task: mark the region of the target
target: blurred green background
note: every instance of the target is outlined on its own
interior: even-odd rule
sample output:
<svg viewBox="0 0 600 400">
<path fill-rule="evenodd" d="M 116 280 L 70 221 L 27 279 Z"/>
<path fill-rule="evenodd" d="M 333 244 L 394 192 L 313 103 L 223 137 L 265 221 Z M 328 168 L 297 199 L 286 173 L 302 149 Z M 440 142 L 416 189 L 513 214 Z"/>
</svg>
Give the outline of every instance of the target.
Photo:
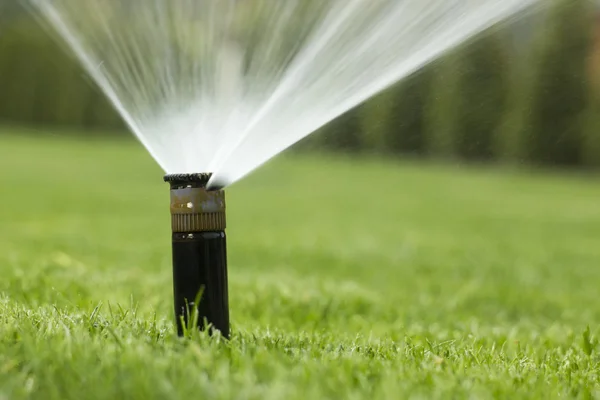
<svg viewBox="0 0 600 400">
<path fill-rule="evenodd" d="M 598 168 L 600 162 L 600 8 L 594 0 L 548 0 L 548 6 L 541 11 L 525 15 L 489 30 L 376 97 L 325 126 L 320 133 L 307 138 L 296 149 L 323 148 L 334 151 L 347 151 L 480 162 L 492 162 L 586 168 Z M 99 91 L 78 66 L 38 25 L 15 0 L 0 0 L 0 123 L 71 127 L 80 135 L 97 135 L 124 130 L 123 123 Z"/>
</svg>

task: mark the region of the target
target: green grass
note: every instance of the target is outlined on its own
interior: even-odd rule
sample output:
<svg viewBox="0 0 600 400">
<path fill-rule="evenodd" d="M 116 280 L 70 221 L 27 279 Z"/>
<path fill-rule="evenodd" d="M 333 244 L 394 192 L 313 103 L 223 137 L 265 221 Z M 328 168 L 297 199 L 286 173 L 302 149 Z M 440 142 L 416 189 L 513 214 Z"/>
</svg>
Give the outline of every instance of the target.
<svg viewBox="0 0 600 400">
<path fill-rule="evenodd" d="M 168 186 L 162 182 L 162 172 L 139 145 L 131 140 L 81 142 L 53 133 L 37 136 L 1 134 L 0 140 L 0 399 L 122 399 L 313 399 L 586 398 L 600 398 L 600 348 L 598 341 L 600 314 L 600 185 L 595 178 L 564 174 L 525 173 L 374 160 L 299 156 L 281 157 L 227 190 L 230 299 L 233 336 L 230 343 L 200 334 L 190 340 L 176 339 L 173 326 L 168 203 Z"/>
</svg>

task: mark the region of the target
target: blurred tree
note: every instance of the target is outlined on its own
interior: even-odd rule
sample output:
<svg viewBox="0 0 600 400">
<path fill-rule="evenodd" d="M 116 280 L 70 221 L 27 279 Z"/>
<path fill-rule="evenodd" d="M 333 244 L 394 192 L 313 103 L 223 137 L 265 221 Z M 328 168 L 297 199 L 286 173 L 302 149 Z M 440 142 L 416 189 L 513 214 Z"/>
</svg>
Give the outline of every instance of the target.
<svg viewBox="0 0 600 400">
<path fill-rule="evenodd" d="M 596 90 L 592 90 L 590 96 L 590 107 L 586 115 L 583 131 L 582 159 L 583 165 L 593 168 L 600 168 L 600 91 Z"/>
<path fill-rule="evenodd" d="M 439 60 L 432 64 L 433 77 L 431 104 L 426 114 L 426 143 L 427 153 L 434 157 L 449 159 L 458 158 L 470 160 L 487 160 L 496 155 L 499 138 L 497 133 L 505 114 L 509 78 L 505 37 L 495 30 L 490 30 L 445 55 Z"/>
<path fill-rule="evenodd" d="M 496 133 L 505 115 L 510 75 L 507 60 L 507 52 L 505 38 L 495 31 L 488 31 L 464 48 L 459 74 L 460 84 L 460 92 L 456 94 L 460 103 L 457 120 L 457 148 L 460 155 L 466 159 L 481 160 L 490 159 L 495 155 L 497 142 Z"/>
<path fill-rule="evenodd" d="M 588 70 L 591 78 L 590 103 L 591 104 L 586 121 L 582 155 L 584 164 L 596 168 L 600 167 L 600 13 L 596 13 L 594 19 L 593 36 L 593 43 L 588 66 Z"/>
<path fill-rule="evenodd" d="M 531 103 L 528 87 L 535 74 L 531 66 L 534 62 L 534 55 L 532 51 L 532 37 L 540 28 L 540 8 L 534 8 L 519 16 L 517 20 L 506 22 L 507 28 L 505 34 L 507 42 L 510 47 L 507 58 L 507 63 L 509 76 L 506 112 L 504 117 L 496 131 L 495 152 L 498 160 L 504 163 L 523 163 L 527 158 L 527 138 L 529 134 L 526 128 L 528 116 L 528 108 Z"/>
<path fill-rule="evenodd" d="M 362 144 L 367 150 L 382 153 L 419 155 L 423 154 L 425 148 L 424 133 L 425 122 L 424 117 L 424 112 L 427 106 L 431 79 L 430 68 L 426 67 L 410 76 L 366 102 L 360 110 L 360 121 L 363 133 Z"/>
<path fill-rule="evenodd" d="M 34 103 L 36 92 L 36 74 L 40 66 L 33 62 L 31 55 L 36 53 L 35 40 L 35 33 L 31 29 L 31 22 L 26 18 L 16 17 L 4 26 L 0 43 L 0 69 L 2 76 L 0 83 L 0 93 L 2 93 L 0 104 L 0 117 L 7 120 L 32 122 L 35 118 Z"/>
<path fill-rule="evenodd" d="M 121 131 L 127 128 L 125 123 L 118 112 L 115 109 L 107 98 L 90 78 L 88 78 L 88 88 L 87 93 L 88 99 L 84 104 L 85 106 L 82 112 L 82 123 L 85 127 L 92 128 L 100 127 L 102 128 L 106 128 L 111 131 Z"/>
<path fill-rule="evenodd" d="M 363 138 L 364 136 L 362 130 L 360 106 L 343 114 L 322 128 L 319 133 L 320 142 L 325 149 L 338 150 L 346 152 L 356 152 L 361 151 L 364 147 Z"/>
<path fill-rule="evenodd" d="M 426 125 L 424 129 L 425 135 L 425 145 L 428 156 L 441 159 L 454 159 L 457 155 L 457 143 L 458 111 L 461 103 L 457 99 L 460 83 L 459 69 L 461 56 L 459 52 L 453 51 L 443 56 L 438 60 L 431 64 L 433 78 L 431 88 L 430 104 L 425 113 Z"/>
<path fill-rule="evenodd" d="M 429 99 L 432 75 L 430 66 L 426 66 L 405 79 L 395 86 L 393 90 L 393 95 L 390 99 L 390 107 L 392 111 L 392 115 L 386 124 L 387 128 L 386 142 L 389 149 L 395 153 L 414 155 L 423 155 L 425 148 L 425 137 L 424 133 L 425 123 L 425 111 L 429 103 Z"/>
<path fill-rule="evenodd" d="M 529 131 L 528 144 L 528 157 L 532 162 L 540 164 L 569 165 L 579 164 L 582 160 L 582 141 L 584 137 L 585 126 L 589 120 L 585 113 L 590 111 L 587 66 L 587 58 L 589 54 L 591 42 L 591 29 L 592 3 L 587 0 L 552 0 L 553 4 L 547 16 L 540 36 L 536 41 L 534 48 L 534 74 L 524 95 L 530 96 L 531 104 L 527 108 L 528 114 L 527 123 L 523 126 Z"/>
<path fill-rule="evenodd" d="M 458 48 L 438 66 L 438 77 L 436 81 L 436 111 L 438 115 L 428 129 L 440 132 L 429 135 L 429 148 L 438 153 L 442 153 L 447 156 L 453 153 L 464 159 L 471 160 L 489 160 L 495 155 L 497 141 L 496 133 L 504 117 L 509 77 L 507 63 L 507 53 L 504 37 L 494 31 L 488 31 Z M 438 145 L 437 140 L 443 141 Z"/>
<path fill-rule="evenodd" d="M 527 108 L 531 102 L 527 92 L 523 89 L 531 79 L 531 68 L 516 68 L 512 72 L 512 77 L 508 97 L 508 101 L 505 118 L 501 122 L 496 132 L 496 147 L 495 152 L 498 160 L 503 163 L 523 163 L 527 158 L 527 138 L 526 126 L 528 115 Z"/>
<path fill-rule="evenodd" d="M 51 124 L 80 127 L 92 121 L 87 114 L 99 114 L 88 109 L 96 104 L 102 105 L 106 103 L 103 94 L 96 90 L 76 60 L 67 52 L 42 28 L 26 14 L 15 13 L 13 18 L 6 22 L 0 43 L 0 119 L 14 123 L 39 124 Z M 93 118 L 93 124 L 101 127 L 107 124 L 114 125 L 115 120 L 114 113 L 103 113 L 102 118 Z"/>
<path fill-rule="evenodd" d="M 388 132 L 388 123 L 393 117 L 394 112 L 392 105 L 395 94 L 395 88 L 391 88 L 375 96 L 366 102 L 359 110 L 360 114 L 361 130 L 363 133 L 363 143 L 366 151 L 377 153 L 387 153 L 390 151 L 387 138 Z"/>
</svg>

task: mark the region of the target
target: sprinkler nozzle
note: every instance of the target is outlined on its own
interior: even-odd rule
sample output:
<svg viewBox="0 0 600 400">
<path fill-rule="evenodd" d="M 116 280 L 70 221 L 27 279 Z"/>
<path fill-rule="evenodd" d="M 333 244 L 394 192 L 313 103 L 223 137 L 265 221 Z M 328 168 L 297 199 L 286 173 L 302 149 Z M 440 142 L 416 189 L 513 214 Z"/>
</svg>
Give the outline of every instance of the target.
<svg viewBox="0 0 600 400">
<path fill-rule="evenodd" d="M 207 173 L 197 173 L 193 174 L 172 174 L 164 176 L 164 180 L 170 184 L 170 206 L 172 234 L 174 305 L 178 335 L 182 336 L 191 323 L 197 322 L 197 326 L 202 330 L 207 323 L 211 330 L 219 330 L 222 336 L 228 338 L 230 333 L 229 319 L 227 270 L 225 197 L 224 190 L 208 190 L 207 185 L 211 175 Z M 190 320 L 195 307 L 198 317 L 197 321 Z"/>
<path fill-rule="evenodd" d="M 219 180 L 210 180 L 206 187 L 208 191 L 219 191 L 224 189 L 226 185 L 226 182 Z"/>
</svg>

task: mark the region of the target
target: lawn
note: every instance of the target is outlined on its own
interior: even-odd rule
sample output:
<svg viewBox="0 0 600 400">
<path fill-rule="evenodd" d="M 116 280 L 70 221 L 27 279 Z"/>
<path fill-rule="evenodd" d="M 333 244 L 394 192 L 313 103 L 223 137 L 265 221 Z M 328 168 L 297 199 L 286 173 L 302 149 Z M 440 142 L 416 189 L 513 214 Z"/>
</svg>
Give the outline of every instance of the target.
<svg viewBox="0 0 600 400">
<path fill-rule="evenodd" d="M 59 132 L 5 132 L 0 138 L 0 399 L 299 399 L 600 398 L 600 237 L 600 184 L 597 178 L 561 173 L 521 172 L 352 158 L 289 155 L 278 158 L 227 190 L 230 300 L 233 335 L 230 343 L 200 334 L 190 340 L 175 338 L 172 311 L 168 185 L 162 182 L 162 171 L 133 140 L 75 140 Z"/>
</svg>

